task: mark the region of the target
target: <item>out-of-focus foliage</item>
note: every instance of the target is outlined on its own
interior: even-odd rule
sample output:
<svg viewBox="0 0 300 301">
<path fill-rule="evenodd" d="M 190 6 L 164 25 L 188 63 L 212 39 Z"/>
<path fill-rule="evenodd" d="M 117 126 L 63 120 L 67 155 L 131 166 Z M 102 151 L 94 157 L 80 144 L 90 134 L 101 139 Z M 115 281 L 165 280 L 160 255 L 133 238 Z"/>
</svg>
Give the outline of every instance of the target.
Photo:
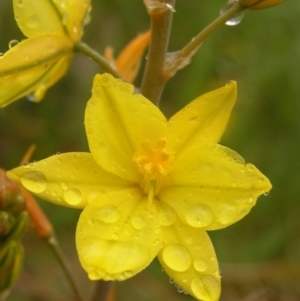
<svg viewBox="0 0 300 301">
<path fill-rule="evenodd" d="M 281 4 L 265 10 L 247 11 L 240 25 L 233 27 L 224 26 L 204 43 L 190 65 L 179 73 L 167 84 L 161 106 L 166 115 L 170 116 L 185 105 L 185 101 L 221 86 L 231 79 L 238 81 L 238 100 L 225 135 L 221 143 L 239 152 L 249 162 L 253 163 L 270 178 L 273 188 L 268 196 L 260 198 L 257 205 L 248 216 L 238 223 L 222 231 L 210 232 L 223 272 L 223 291 L 221 300 L 278 300 L 291 301 L 300 299 L 299 281 L 300 277 L 300 188 L 299 184 L 300 174 L 298 159 L 300 148 L 300 36 L 299 24 L 300 1 L 286 1 Z M 6 169 L 12 168 L 31 142 L 37 143 L 36 161 L 58 152 L 79 151 L 88 151 L 84 130 L 83 119 L 85 106 L 90 94 L 93 76 L 98 70 L 95 64 L 78 53 L 66 77 L 47 93 L 45 101 L 38 105 L 22 99 L 0 111 L 0 166 Z M 105 1 L 93 0 L 92 22 L 86 27 L 84 40 L 102 52 L 107 45 L 113 45 L 117 54 L 138 32 L 143 32 L 149 28 L 149 19 L 141 1 L 126 2 L 118 0 Z M 25 269 L 15 291 L 7 300 L 72 300 L 67 284 L 63 286 L 60 271 L 52 270 L 54 258 L 31 236 L 27 236 Z M 216 16 L 225 1 L 177 0 L 169 51 L 176 51 Z M 178 294 L 173 285 L 167 285 L 168 279 L 155 262 L 149 269 L 125 283 L 117 283 L 117 301 L 138 300 L 144 301 L 153 300 L 193 300 L 189 296 Z M 75 249 L 73 251 L 75 225 L 79 212 L 43 203 L 50 218 L 55 224 L 64 248 L 68 251 L 75 267 L 82 279 L 82 286 L 86 291 L 90 288 L 78 265 Z M 6 52 L 10 40 L 24 38 L 15 25 L 10 1 L 0 1 L 0 52 Z M 29 287 L 30 281 L 37 281 L 38 285 Z M 41 264 L 44 271 L 39 271 Z M 140 77 L 135 83 L 140 83 Z"/>
</svg>

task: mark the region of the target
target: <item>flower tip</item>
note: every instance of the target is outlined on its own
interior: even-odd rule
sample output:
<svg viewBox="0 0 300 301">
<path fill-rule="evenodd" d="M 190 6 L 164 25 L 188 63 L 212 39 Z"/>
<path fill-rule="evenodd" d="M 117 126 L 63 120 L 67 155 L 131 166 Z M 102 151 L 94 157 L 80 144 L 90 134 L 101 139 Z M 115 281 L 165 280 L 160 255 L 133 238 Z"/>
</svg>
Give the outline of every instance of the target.
<svg viewBox="0 0 300 301">
<path fill-rule="evenodd" d="M 237 82 L 233 80 L 231 80 L 227 82 L 225 87 L 228 91 L 231 96 L 236 100 L 237 96 Z"/>
<path fill-rule="evenodd" d="M 232 89 L 237 89 L 237 85 L 236 81 L 232 80 L 231 80 L 226 83 L 226 87 L 228 87 Z"/>
</svg>

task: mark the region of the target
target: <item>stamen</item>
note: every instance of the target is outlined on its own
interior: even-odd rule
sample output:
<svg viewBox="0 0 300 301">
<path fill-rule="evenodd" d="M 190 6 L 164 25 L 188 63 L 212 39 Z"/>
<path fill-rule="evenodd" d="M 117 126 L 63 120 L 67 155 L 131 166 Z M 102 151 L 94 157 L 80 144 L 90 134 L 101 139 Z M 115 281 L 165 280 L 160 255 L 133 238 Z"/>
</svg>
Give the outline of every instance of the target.
<svg viewBox="0 0 300 301">
<path fill-rule="evenodd" d="M 150 180 L 148 194 L 148 206 L 149 208 L 153 200 L 155 190 L 156 186 L 156 181 L 154 180 Z"/>
</svg>

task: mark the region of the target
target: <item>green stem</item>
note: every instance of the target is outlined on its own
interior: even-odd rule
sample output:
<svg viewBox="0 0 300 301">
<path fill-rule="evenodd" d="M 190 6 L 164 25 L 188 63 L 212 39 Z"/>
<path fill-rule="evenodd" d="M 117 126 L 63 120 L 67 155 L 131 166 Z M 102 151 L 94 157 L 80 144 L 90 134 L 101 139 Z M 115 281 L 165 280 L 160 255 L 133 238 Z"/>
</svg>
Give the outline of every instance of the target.
<svg viewBox="0 0 300 301">
<path fill-rule="evenodd" d="M 48 238 L 47 236 L 46 241 L 49 246 L 50 246 L 52 250 L 68 281 L 73 291 L 77 301 L 84 301 L 84 299 L 81 295 L 80 291 L 76 282 L 73 276 L 73 274 L 66 260 L 66 259 L 57 239 L 56 238 L 54 233 L 52 233 Z"/>
<path fill-rule="evenodd" d="M 151 20 L 151 38 L 146 66 L 145 71 L 142 82 L 141 89 L 141 93 L 155 104 L 158 105 L 160 100 L 163 89 L 166 81 L 163 75 L 163 70 L 168 46 L 171 27 L 172 23 L 173 11 L 169 9 L 161 10 L 159 9 L 151 11 L 148 9 Z M 170 7 L 174 7 L 175 3 L 175 0 L 172 0 L 167 2 Z M 165 1 L 161 1 L 162 5 L 166 3 Z M 146 5 L 147 7 L 147 1 L 144 1 Z"/>
<path fill-rule="evenodd" d="M 168 65 L 172 66 L 173 70 L 168 75 L 168 70 L 166 70 L 166 76 L 169 78 L 174 75 L 179 68 L 174 72 L 174 68 L 179 67 L 179 63 L 186 59 L 190 59 L 195 54 L 202 43 L 205 39 L 220 27 L 224 25 L 226 21 L 230 20 L 236 15 L 242 12 L 246 7 L 238 2 L 235 4 L 222 14 L 206 27 L 195 37 L 184 47 L 178 53 L 172 60 Z"/>
<path fill-rule="evenodd" d="M 100 280 L 96 282 L 96 286 L 92 299 L 92 301 L 107 301 L 111 291 L 113 287 L 113 282 L 109 281 L 106 281 Z"/>
<path fill-rule="evenodd" d="M 96 62 L 105 72 L 109 73 L 115 77 L 118 78 L 122 78 L 121 76 L 115 68 L 101 55 L 96 51 L 94 50 L 88 45 L 82 42 L 79 42 L 75 45 L 74 50 L 75 52 L 79 52 L 87 56 Z"/>
</svg>

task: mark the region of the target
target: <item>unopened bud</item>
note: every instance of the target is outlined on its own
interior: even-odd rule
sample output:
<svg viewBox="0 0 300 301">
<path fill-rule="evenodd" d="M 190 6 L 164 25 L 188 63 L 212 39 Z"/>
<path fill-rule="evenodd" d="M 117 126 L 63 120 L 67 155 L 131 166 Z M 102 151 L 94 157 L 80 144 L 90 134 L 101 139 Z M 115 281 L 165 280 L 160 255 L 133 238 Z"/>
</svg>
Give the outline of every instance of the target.
<svg viewBox="0 0 300 301">
<path fill-rule="evenodd" d="M 21 270 L 24 257 L 24 251 L 20 241 L 11 240 L 4 244 L 0 244 L 0 276 L 1 274 L 0 281 L 0 294 L 5 291 L 12 287 L 17 279 Z"/>
<path fill-rule="evenodd" d="M 27 212 L 25 211 L 22 212 L 22 213 L 18 215 L 15 222 L 13 227 L 10 231 L 5 237 L 5 241 L 17 239 L 20 239 L 21 237 L 28 227 L 29 223 L 29 217 Z"/>
<path fill-rule="evenodd" d="M 2 169 L 0 169 L 0 210 L 7 211 L 17 215 L 18 214 L 24 210 L 25 206 L 25 200 L 20 190 L 20 186 L 14 182 L 9 179 L 6 175 L 5 171 Z"/>
<path fill-rule="evenodd" d="M 0 211 L 0 239 L 2 239 L 4 237 L 11 231 L 15 224 L 16 218 L 10 213 L 6 211 Z"/>
<path fill-rule="evenodd" d="M 240 0 L 240 3 L 247 7 L 248 8 L 254 10 L 262 9 L 277 5 L 278 4 L 284 1 L 285 0 Z"/>
</svg>

